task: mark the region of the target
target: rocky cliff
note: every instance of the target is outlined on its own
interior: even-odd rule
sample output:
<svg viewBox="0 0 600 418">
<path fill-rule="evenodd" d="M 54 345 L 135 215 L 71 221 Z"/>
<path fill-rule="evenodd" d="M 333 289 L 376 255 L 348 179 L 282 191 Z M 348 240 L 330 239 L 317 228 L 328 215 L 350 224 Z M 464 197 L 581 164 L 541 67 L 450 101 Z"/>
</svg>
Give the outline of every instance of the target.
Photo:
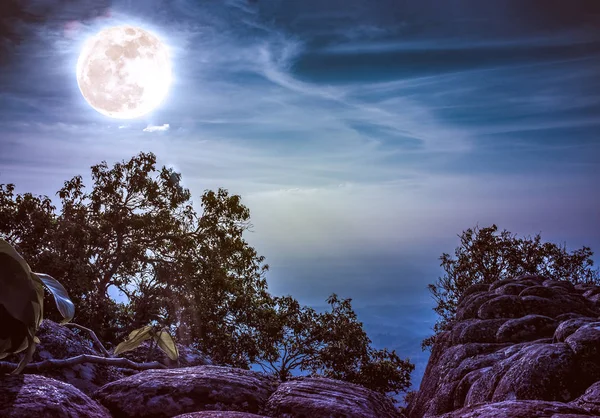
<svg viewBox="0 0 600 418">
<path fill-rule="evenodd" d="M 467 290 L 459 303 L 455 322 L 451 328 L 440 335 L 435 344 L 419 391 L 407 409 L 410 418 L 433 417 L 457 418 L 462 417 L 496 418 L 511 417 L 579 417 L 600 416 L 600 287 L 591 285 L 574 285 L 569 282 L 548 280 L 539 276 L 521 276 L 514 279 L 499 281 L 489 285 L 477 284 Z"/>
</svg>

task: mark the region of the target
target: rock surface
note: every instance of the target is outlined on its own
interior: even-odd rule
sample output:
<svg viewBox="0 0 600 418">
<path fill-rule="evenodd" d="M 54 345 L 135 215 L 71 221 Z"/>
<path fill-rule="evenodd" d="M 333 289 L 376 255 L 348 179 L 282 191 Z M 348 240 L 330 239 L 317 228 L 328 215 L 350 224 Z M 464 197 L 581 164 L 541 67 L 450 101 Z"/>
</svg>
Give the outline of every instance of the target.
<svg viewBox="0 0 600 418">
<path fill-rule="evenodd" d="M 390 399 L 360 386 L 327 378 L 298 378 L 281 384 L 268 400 L 266 408 L 266 414 L 275 417 L 326 417 L 365 418 L 393 418 L 399 416 Z"/>
<path fill-rule="evenodd" d="M 600 382 L 596 382 L 595 384 L 591 385 L 581 397 L 572 402 L 573 405 L 579 406 L 593 414 L 600 416 Z"/>
<path fill-rule="evenodd" d="M 562 403 L 556 402 L 524 400 L 520 401 L 507 401 L 471 407 L 468 407 L 443 415 L 439 418 L 539 418 L 577 418 L 592 417 L 595 415 L 587 413 L 584 409 L 566 405 Z"/>
<path fill-rule="evenodd" d="M 109 418 L 112 417 L 107 410 L 72 385 L 50 378 L 37 375 L 27 374 L 23 375 L 0 375 L 0 415 L 4 418 Z"/>
<path fill-rule="evenodd" d="M 459 303 L 455 323 L 446 331 L 440 334 L 433 348 L 420 389 L 407 408 L 409 417 L 419 418 L 424 417 L 557 417 L 596 416 L 600 411 L 600 306 L 599 302 L 600 287 L 591 285 L 574 285 L 565 281 L 552 281 L 540 276 L 529 275 L 493 283 L 489 285 L 477 284 L 467 290 Z"/>
<path fill-rule="evenodd" d="M 40 339 L 33 356 L 32 362 L 38 362 L 48 359 L 63 359 L 77 356 L 83 354 L 102 356 L 93 346 L 91 341 L 79 334 L 79 330 L 75 333 L 72 328 L 60 325 L 50 320 L 43 320 L 36 335 Z M 116 367 L 99 364 L 86 363 L 57 369 L 47 370 L 35 373 L 44 376 L 53 378 L 72 385 L 88 395 L 107 383 L 125 377 L 125 374 Z M 21 354 L 10 356 L 2 360 L 15 363 L 20 362 Z"/>
<path fill-rule="evenodd" d="M 0 375 L 0 416 L 9 418 L 50 417 L 88 418 L 163 417 L 194 418 L 290 418 L 294 417 L 327 418 L 335 417 L 356 418 L 401 418 L 400 414 L 388 398 L 357 385 L 325 378 L 296 378 L 282 384 L 271 377 L 258 372 L 218 366 L 199 366 L 187 368 L 147 370 L 105 385 L 90 398 L 73 386 L 47 377 L 30 374 L 16 376 Z"/>
<path fill-rule="evenodd" d="M 94 394 L 94 398 L 103 405 L 116 417 L 172 417 L 179 414 L 187 417 L 254 417 L 259 416 L 287 418 L 298 417 L 396 418 L 400 415 L 388 398 L 357 385 L 325 378 L 297 378 L 281 384 L 273 378 L 257 372 L 218 366 L 198 366 L 194 367 L 164 370 L 148 370 L 106 385 Z M 213 415 L 199 415 L 202 410 Z M 231 415 L 236 411 L 243 415 Z"/>
<path fill-rule="evenodd" d="M 113 415 L 121 417 L 170 417 L 180 414 L 199 411 L 234 411 L 254 413 L 262 412 L 269 397 L 276 389 L 278 382 L 272 378 L 256 372 L 226 367 L 212 366 L 199 366 L 195 367 L 161 370 L 147 370 L 106 385 L 92 396 L 110 410 Z"/>
<path fill-rule="evenodd" d="M 221 411 L 202 411 L 200 412 L 196 412 L 179 415 L 173 418 L 270 418 L 265 416 L 248 413 L 243 412 Z"/>
</svg>

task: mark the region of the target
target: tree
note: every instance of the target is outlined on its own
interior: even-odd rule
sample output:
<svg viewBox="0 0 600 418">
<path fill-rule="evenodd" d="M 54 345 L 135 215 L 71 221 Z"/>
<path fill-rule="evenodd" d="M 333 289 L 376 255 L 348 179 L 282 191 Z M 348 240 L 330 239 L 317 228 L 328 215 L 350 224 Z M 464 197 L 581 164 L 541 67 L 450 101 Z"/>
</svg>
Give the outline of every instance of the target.
<svg viewBox="0 0 600 418">
<path fill-rule="evenodd" d="M 87 190 L 81 176 L 72 177 L 57 193 L 60 203 L 58 212 L 49 198 L 14 194 L 14 185 L 0 185 L 0 236 L 5 237 L 29 262 L 32 268 L 60 279 L 78 308 L 74 319 L 81 326 L 94 329 L 100 338 L 112 346 L 126 337 L 126 331 L 150 325 L 168 329 L 181 343 L 193 345 L 207 354 L 218 364 L 246 368 L 259 361 L 283 380 L 288 379 L 294 369 L 360 384 L 383 393 L 403 391 L 410 386 L 410 373 L 415 367 L 407 360 L 402 360 L 393 351 L 375 350 L 352 309 L 351 299 L 341 300 L 334 294 L 328 300 L 332 311 L 318 313 L 288 296 L 275 298 L 269 294 L 265 277 L 268 267 L 264 259 L 244 238 L 251 226 L 249 209 L 242 204 L 241 197 L 222 189 L 205 191 L 201 197 L 202 210 L 197 214 L 192 205 L 190 192 L 180 186 L 181 175 L 165 167 L 157 168 L 155 155 L 141 152 L 129 160 L 117 163 L 110 167 L 105 161 L 91 167 L 92 186 Z M 116 302 L 109 295 L 110 289 L 117 289 L 127 297 L 124 302 Z M 59 319 L 58 313 L 49 308 L 45 317 Z"/>
<path fill-rule="evenodd" d="M 92 167 L 92 189 L 86 192 L 81 175 L 66 181 L 58 193 L 62 209 L 57 214 L 48 197 L 34 197 L 29 194 L 14 196 L 14 185 L 2 185 L 0 196 L 0 233 L 29 260 L 33 268 L 59 278 L 69 291 L 78 309 L 75 320 L 81 325 L 96 329 L 101 338 L 111 344 L 123 339 L 126 330 L 153 322 L 166 326 L 197 345 L 218 362 L 245 367 L 262 351 L 255 341 L 261 307 L 270 296 L 266 291 L 264 258 L 244 241 L 242 234 L 249 226 L 249 210 L 241 204 L 241 198 L 224 190 L 206 191 L 202 197 L 203 213 L 199 216 L 193 209 L 189 191 L 179 186 L 180 174 L 164 167 L 156 169 L 156 156 L 150 153 L 142 153 L 128 160 L 109 167 L 105 161 Z M 112 287 L 127 295 L 128 301 L 119 304 L 110 298 L 108 291 Z M 48 317 L 55 320 L 56 316 L 49 309 Z"/>
<path fill-rule="evenodd" d="M 312 373 L 361 385 L 384 394 L 397 394 L 402 391 L 406 391 L 410 386 L 410 375 L 415 366 L 408 359 L 404 360 L 399 358 L 395 352 L 386 349 L 378 350 L 371 347 L 371 342 L 358 319 L 351 305 L 351 299 L 339 299 L 336 294 L 332 294 L 326 301 L 332 307 L 330 312 L 324 312 L 319 319 L 319 333 L 322 343 L 314 360 L 309 363 L 307 367 Z"/>
<path fill-rule="evenodd" d="M 424 340 L 422 344 L 423 349 L 432 346 L 436 336 L 452 324 L 460 298 L 466 289 L 473 284 L 482 283 L 486 284 L 524 274 L 538 274 L 554 280 L 567 280 L 573 283 L 600 283 L 599 270 L 593 269 L 592 250 L 585 246 L 571 252 L 567 251 L 566 244 L 561 246 L 547 242 L 542 242 L 540 233 L 533 237 L 520 238 L 506 230 L 499 233 L 496 224 L 489 227 L 468 229 L 459 236 L 461 245 L 455 249 L 455 258 L 444 252 L 440 258 L 445 274 L 428 287 L 437 305 L 434 310 L 440 316 L 434 327 L 434 335 Z"/>
<path fill-rule="evenodd" d="M 113 343 L 123 337 L 123 330 L 129 327 L 128 320 L 122 317 L 123 308 L 109 297 L 109 288 L 114 287 L 129 296 L 137 280 L 151 273 L 156 260 L 167 261 L 169 248 L 181 240 L 192 215 L 189 191 L 170 182 L 173 171 L 164 167 L 159 171 L 155 170 L 156 158 L 153 154 L 141 153 L 126 162 L 117 163 L 110 169 L 105 161 L 91 168 L 93 187 L 87 194 L 81 176 L 77 176 L 65 183 L 58 193 L 62 206 L 53 234 L 51 254 L 55 260 L 62 260 L 60 271 L 53 271 L 53 266 L 44 266 L 47 271 L 64 278 L 63 282 L 72 293 L 75 304 L 87 307 L 79 312 L 76 321 L 84 326 L 99 325 L 99 334 L 103 339 Z"/>
<path fill-rule="evenodd" d="M 264 335 L 269 339 L 268 344 L 274 349 L 264 355 L 264 359 L 259 362 L 265 372 L 275 375 L 283 382 L 291 377 L 293 369 L 306 370 L 315 359 L 319 351 L 321 344 L 319 328 L 319 316 L 314 309 L 301 305 L 292 296 L 274 297 L 272 315 L 266 317 Z"/>
<path fill-rule="evenodd" d="M 170 273 L 169 290 L 172 299 L 168 309 L 172 318 L 176 318 L 179 329 L 178 335 L 184 340 L 195 343 L 218 363 L 247 368 L 266 352 L 270 350 L 261 336 L 264 318 L 272 304 L 265 277 L 268 265 L 264 264 L 265 257 L 259 255 L 243 238 L 243 233 L 251 227 L 249 210 L 241 202 L 240 196 L 230 194 L 223 188 L 216 192 L 208 191 L 202 196 L 203 216 L 197 219 L 195 233 L 192 237 L 196 245 L 185 246 L 185 252 L 178 252 L 178 271 Z"/>
<path fill-rule="evenodd" d="M 275 298 L 276 306 L 276 314 L 269 320 L 273 327 L 271 330 L 276 350 L 262 363 L 263 369 L 276 375 L 283 380 L 289 379 L 293 370 L 308 371 L 314 376 L 323 376 L 355 383 L 384 394 L 397 394 L 410 388 L 410 374 L 414 369 L 414 365 L 408 360 L 401 360 L 396 353 L 387 349 L 377 350 L 371 347 L 371 342 L 351 306 L 351 299 L 340 300 L 334 293 L 326 300 L 332 309 L 319 314 L 309 307 L 303 307 L 290 296 Z"/>
</svg>

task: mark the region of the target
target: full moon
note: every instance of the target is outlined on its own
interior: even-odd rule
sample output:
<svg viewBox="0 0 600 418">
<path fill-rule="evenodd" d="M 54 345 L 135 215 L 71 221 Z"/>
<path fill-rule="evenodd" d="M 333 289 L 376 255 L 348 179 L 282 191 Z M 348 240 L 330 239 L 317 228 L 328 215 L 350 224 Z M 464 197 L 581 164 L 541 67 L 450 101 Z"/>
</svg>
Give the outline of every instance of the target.
<svg viewBox="0 0 600 418">
<path fill-rule="evenodd" d="M 171 82 L 171 71 L 170 58 L 166 46 L 153 34 L 138 27 L 128 26 L 116 26 L 102 30 L 85 44 L 78 59 L 76 71 L 78 86 L 83 96 L 90 106 L 100 113 L 113 118 L 126 119 L 136 118 L 148 113 L 158 106 L 166 96 Z"/>
</svg>

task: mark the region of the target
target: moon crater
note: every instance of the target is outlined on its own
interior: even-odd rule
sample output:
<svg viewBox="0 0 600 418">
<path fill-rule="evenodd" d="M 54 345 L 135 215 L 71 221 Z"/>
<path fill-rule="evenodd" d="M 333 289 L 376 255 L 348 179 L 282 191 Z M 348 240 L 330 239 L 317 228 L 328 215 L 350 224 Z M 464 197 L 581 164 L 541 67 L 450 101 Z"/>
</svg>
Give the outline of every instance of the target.
<svg viewBox="0 0 600 418">
<path fill-rule="evenodd" d="M 158 106 L 167 94 L 171 79 L 170 59 L 166 46 L 153 34 L 140 28 L 131 26 L 116 26 L 103 30 L 87 42 L 82 50 L 77 63 L 77 80 L 80 91 L 87 102 L 97 111 L 106 116 L 123 119 L 135 118 L 148 113 Z"/>
</svg>

